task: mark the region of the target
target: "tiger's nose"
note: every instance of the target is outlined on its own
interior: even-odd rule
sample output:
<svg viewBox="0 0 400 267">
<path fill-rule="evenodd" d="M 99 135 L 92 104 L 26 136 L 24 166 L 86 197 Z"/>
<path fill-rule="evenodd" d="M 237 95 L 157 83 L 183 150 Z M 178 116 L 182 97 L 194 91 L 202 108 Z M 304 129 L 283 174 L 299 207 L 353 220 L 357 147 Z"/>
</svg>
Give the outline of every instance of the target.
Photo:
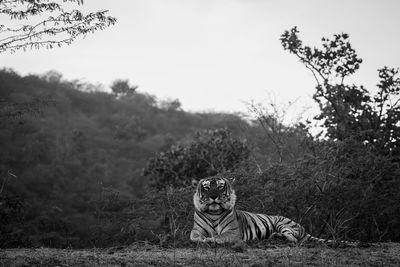
<svg viewBox="0 0 400 267">
<path fill-rule="evenodd" d="M 218 190 L 214 189 L 212 189 L 209 191 L 209 195 L 210 199 L 214 200 L 217 199 L 219 194 L 218 195 Z"/>
<path fill-rule="evenodd" d="M 209 195 L 210 199 L 215 201 L 218 197 L 218 194 L 213 194 Z"/>
</svg>

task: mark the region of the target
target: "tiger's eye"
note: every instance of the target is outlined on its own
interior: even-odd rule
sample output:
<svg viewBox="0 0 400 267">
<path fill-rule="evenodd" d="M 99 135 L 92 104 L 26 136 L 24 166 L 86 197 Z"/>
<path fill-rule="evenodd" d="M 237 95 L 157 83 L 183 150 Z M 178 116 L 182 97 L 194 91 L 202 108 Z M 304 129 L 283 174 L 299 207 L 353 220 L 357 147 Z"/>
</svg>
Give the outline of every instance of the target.
<svg viewBox="0 0 400 267">
<path fill-rule="evenodd" d="M 202 186 L 204 189 L 205 190 L 209 190 L 210 188 L 210 181 L 204 181 L 202 184 Z"/>
</svg>

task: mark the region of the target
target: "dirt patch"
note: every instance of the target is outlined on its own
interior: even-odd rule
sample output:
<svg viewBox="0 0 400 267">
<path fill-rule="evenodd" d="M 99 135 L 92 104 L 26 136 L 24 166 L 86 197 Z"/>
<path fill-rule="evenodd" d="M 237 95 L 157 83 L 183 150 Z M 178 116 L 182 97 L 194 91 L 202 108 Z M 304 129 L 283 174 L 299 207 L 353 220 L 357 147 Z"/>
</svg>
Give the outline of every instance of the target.
<svg viewBox="0 0 400 267">
<path fill-rule="evenodd" d="M 180 248 L 176 249 L 145 245 L 134 245 L 127 247 L 123 247 L 104 249 L 91 249 L 85 250 L 41 248 L 37 249 L 6 249 L 0 251 L 0 266 L 128 266 L 255 266 L 320 266 L 400 266 L 400 244 L 394 243 L 381 243 L 362 248 L 340 248 L 289 246 L 276 246 L 263 249 L 259 248 L 248 247 L 242 252 L 235 252 L 232 248 L 220 247 L 202 247 Z"/>
</svg>

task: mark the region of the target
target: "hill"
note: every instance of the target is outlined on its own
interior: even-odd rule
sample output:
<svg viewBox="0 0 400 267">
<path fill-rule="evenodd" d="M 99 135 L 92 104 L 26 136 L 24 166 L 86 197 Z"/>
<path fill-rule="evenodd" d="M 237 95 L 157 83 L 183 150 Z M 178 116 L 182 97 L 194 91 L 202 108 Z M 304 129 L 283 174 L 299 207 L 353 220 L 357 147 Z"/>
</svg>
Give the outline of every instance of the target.
<svg viewBox="0 0 400 267">
<path fill-rule="evenodd" d="M 110 207 L 112 211 L 128 209 L 134 199 L 141 198 L 146 191 L 148 178 L 141 175 L 147 160 L 157 152 L 168 149 L 173 145 L 190 141 L 196 132 L 207 129 L 227 128 L 238 135 L 240 128 L 246 128 L 250 126 L 237 115 L 220 113 L 195 113 L 182 111 L 178 100 L 159 100 L 154 96 L 136 91 L 130 95 L 107 93 L 98 86 L 78 81 L 68 81 L 61 78 L 61 74 L 52 72 L 42 75 L 34 75 L 22 76 L 11 70 L 3 69 L 0 73 L 0 141 L 1 145 L 0 158 L 0 172 L 3 185 L 1 194 L 2 202 L 8 208 L 2 211 L 2 232 L 11 235 L 1 241 L 5 247 L 20 244 L 33 245 L 37 244 L 62 245 L 72 242 L 77 236 L 84 237 L 85 242 L 77 241 L 80 245 L 99 244 L 98 240 L 88 236 L 98 222 L 99 213 L 105 209 L 104 203 L 112 199 L 118 199 L 117 207 Z M 69 236 L 71 240 L 62 242 L 63 236 Z"/>
</svg>

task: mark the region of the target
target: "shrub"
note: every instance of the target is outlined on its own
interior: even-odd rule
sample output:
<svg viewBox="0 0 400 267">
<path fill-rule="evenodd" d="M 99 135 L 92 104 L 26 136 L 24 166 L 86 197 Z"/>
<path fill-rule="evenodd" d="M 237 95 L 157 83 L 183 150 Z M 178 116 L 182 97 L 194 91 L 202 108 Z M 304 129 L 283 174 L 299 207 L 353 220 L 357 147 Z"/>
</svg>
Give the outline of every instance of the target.
<svg viewBox="0 0 400 267">
<path fill-rule="evenodd" d="M 152 185 L 156 188 L 161 189 L 169 186 L 182 187 L 190 185 L 193 179 L 199 179 L 222 172 L 233 171 L 245 165 L 250 154 L 250 150 L 245 142 L 234 138 L 227 129 L 218 129 L 199 132 L 195 135 L 194 140 L 186 146 L 180 145 L 171 147 L 171 149 L 165 152 L 161 152 L 154 157 L 149 159 L 143 172 L 143 176 L 149 176 Z"/>
</svg>

